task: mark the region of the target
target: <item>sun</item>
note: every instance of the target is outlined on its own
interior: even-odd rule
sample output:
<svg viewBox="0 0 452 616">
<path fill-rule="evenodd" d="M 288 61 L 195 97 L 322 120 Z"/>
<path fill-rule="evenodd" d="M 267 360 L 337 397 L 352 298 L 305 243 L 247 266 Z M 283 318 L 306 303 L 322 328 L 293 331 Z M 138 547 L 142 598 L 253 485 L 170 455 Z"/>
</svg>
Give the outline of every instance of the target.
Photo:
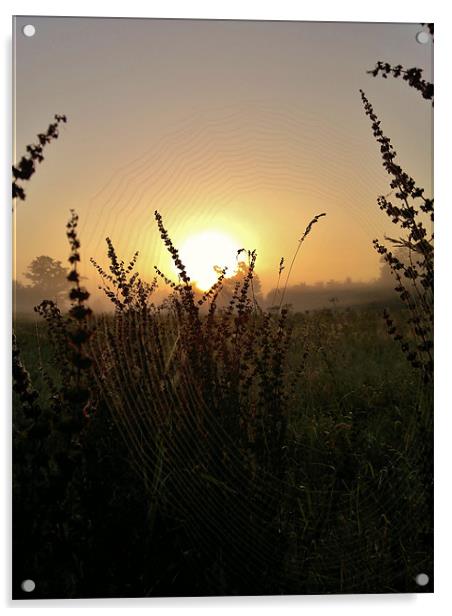
<svg viewBox="0 0 452 616">
<path fill-rule="evenodd" d="M 227 271 L 226 276 L 232 276 L 236 273 L 237 267 L 237 252 L 240 248 L 239 243 L 225 233 L 213 230 L 206 230 L 189 236 L 181 245 L 179 251 L 182 261 L 186 267 L 187 272 L 191 279 L 201 291 L 206 291 L 217 281 L 218 275 L 214 268 L 217 266 L 221 268 L 227 267 Z"/>
</svg>

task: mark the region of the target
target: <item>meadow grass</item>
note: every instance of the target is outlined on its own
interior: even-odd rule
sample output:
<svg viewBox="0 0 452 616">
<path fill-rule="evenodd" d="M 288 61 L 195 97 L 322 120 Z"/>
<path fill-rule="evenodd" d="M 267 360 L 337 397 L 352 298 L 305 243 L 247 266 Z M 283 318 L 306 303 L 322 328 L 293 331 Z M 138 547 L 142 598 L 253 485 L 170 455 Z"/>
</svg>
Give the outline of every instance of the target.
<svg viewBox="0 0 452 616">
<path fill-rule="evenodd" d="M 49 580 L 40 592 L 52 596 L 57 588 L 61 596 L 167 594 L 175 595 L 346 592 L 386 592 L 418 590 L 413 579 L 420 570 L 431 572 L 431 523 L 428 457 L 431 453 L 431 391 L 388 335 L 379 306 L 342 309 L 337 308 L 287 316 L 291 333 L 284 370 L 288 376 L 286 405 L 288 421 L 282 442 L 262 429 L 265 444 L 258 448 L 259 439 L 238 437 L 238 430 L 266 425 L 266 418 L 252 425 L 249 408 L 259 408 L 259 391 L 251 396 L 254 406 L 230 390 L 215 403 L 215 422 L 204 408 L 200 422 L 199 374 L 183 379 L 177 370 L 170 379 L 180 379 L 163 398 L 156 400 L 155 376 L 148 364 L 156 350 L 144 336 L 141 319 L 109 316 L 97 324 L 96 369 L 107 366 L 108 381 L 98 386 L 105 399 L 77 439 L 80 455 L 69 476 L 70 493 L 57 495 L 52 478 L 43 515 L 64 499 L 66 544 L 73 554 L 64 566 L 37 558 L 36 568 L 43 565 Z M 34 383 L 39 383 L 41 363 L 49 366 L 50 375 L 59 371 L 52 361 L 52 346 L 43 328 L 31 320 L 17 319 L 16 336 Z M 168 314 L 160 316 L 159 332 L 166 357 L 174 350 L 175 324 Z M 63 541 L 54 537 L 50 553 Z M 281 448 L 277 456 L 271 448 L 276 442 Z M 40 393 L 40 401 L 45 405 L 45 388 Z M 403 323 L 404 309 L 399 308 L 399 318 Z M 261 329 L 263 316 L 255 315 Z M 89 578 L 96 569 L 96 584 Z M 270 403 L 265 412 L 276 412 Z M 72 540 L 81 534 L 83 543 Z M 259 340 L 259 353 L 266 342 Z M 129 359 L 133 348 L 135 361 Z"/>
</svg>

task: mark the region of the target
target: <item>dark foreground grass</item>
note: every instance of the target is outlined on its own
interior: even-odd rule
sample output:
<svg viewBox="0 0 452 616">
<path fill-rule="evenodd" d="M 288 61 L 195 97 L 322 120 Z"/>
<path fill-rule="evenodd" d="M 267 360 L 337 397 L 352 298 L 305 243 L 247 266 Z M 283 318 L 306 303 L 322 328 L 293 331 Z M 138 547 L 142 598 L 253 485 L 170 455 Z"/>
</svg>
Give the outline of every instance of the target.
<svg viewBox="0 0 452 616">
<path fill-rule="evenodd" d="M 380 307 L 354 309 L 334 309 L 287 316 L 291 334 L 284 371 L 290 377 L 284 389 L 287 426 L 280 440 L 272 438 L 282 425 L 248 418 L 247 412 L 275 414 L 275 405 L 258 406 L 264 381 L 254 393 L 232 400 L 220 391 L 210 405 L 221 420 L 203 412 L 202 426 L 188 411 L 201 409 L 191 374 L 188 389 L 179 371 L 171 373 L 169 362 L 164 367 L 173 381 L 161 384 L 162 401 L 155 401 L 156 389 L 148 384 L 156 376 L 149 364 L 156 360 L 141 327 L 119 325 L 112 316 L 99 323 L 97 338 L 111 344 L 96 343 L 97 370 L 107 369 L 108 387 L 101 386 L 96 412 L 88 413 L 67 446 L 58 423 L 54 434 L 31 434 L 21 429 L 20 404 L 15 404 L 16 439 L 24 439 L 16 454 L 30 474 L 17 473 L 15 484 L 14 594 L 21 597 L 20 580 L 31 577 L 37 584 L 35 596 L 54 597 L 371 592 L 419 592 L 414 577 L 422 571 L 432 576 L 431 460 L 432 456 L 432 392 L 387 334 Z M 43 365 L 57 379 L 59 371 L 43 324 L 19 318 L 14 327 L 23 359 L 39 392 L 40 405 L 48 405 L 48 390 L 40 372 Z M 43 472 L 28 466 L 37 455 L 27 440 L 40 438 L 57 452 Z M 175 335 L 173 321 L 160 320 L 164 357 L 173 357 Z M 240 441 L 239 430 L 255 431 L 250 438 Z M 119 327 L 126 327 L 127 349 Z M 258 319 L 256 328 L 268 327 Z M 132 346 L 136 361 L 129 360 Z"/>
</svg>

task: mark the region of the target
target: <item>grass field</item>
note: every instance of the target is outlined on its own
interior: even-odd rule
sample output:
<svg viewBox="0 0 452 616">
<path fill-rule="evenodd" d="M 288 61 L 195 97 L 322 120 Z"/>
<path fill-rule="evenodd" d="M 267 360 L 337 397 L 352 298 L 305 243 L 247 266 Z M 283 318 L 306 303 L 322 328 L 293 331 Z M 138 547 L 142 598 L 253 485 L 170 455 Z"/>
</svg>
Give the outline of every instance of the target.
<svg viewBox="0 0 452 616">
<path fill-rule="evenodd" d="M 231 388 L 214 407 L 215 419 L 201 411 L 189 374 L 189 390 L 178 381 L 159 403 L 150 399 L 157 391 L 146 382 L 155 376 L 143 374 L 143 351 L 148 343 L 139 336 L 132 343 L 134 327 L 127 326 L 127 344 L 134 345 L 135 362 L 126 347 L 114 366 L 115 347 L 106 352 L 100 343 L 92 344 L 93 354 L 101 353 L 96 370 L 109 365 L 107 389 L 98 381 L 101 393 L 96 412 L 65 434 L 49 406 L 49 390 L 40 370 L 43 366 L 59 388 L 61 372 L 43 320 L 19 318 L 14 325 L 22 359 L 39 394 L 38 402 L 53 428 L 43 436 L 47 443 L 45 469 L 31 490 L 19 472 L 15 518 L 18 529 L 33 512 L 37 524 L 16 538 L 17 568 L 23 570 L 25 561 L 43 596 L 108 596 L 418 591 L 414 578 L 420 572 L 432 573 L 431 474 L 432 392 L 387 333 L 380 307 L 371 306 L 288 315 L 285 327 L 290 329 L 284 366 L 284 396 L 260 407 L 265 416 L 259 420 L 249 419 L 259 413 L 259 391 L 244 401 L 245 391 Z M 113 316 L 98 324 L 97 338 L 107 339 L 107 329 L 121 337 Z M 17 433 L 24 439 L 18 450 L 25 461 L 33 457 L 17 416 L 21 406 L 16 402 Z M 287 424 L 282 430 L 280 411 L 283 405 Z M 173 349 L 174 336 L 161 344 Z M 239 430 L 255 435 L 242 439 Z M 223 372 L 232 364 L 220 361 Z M 404 312 L 398 308 L 398 319 L 403 322 Z M 252 388 L 258 372 L 245 388 Z M 264 444 L 259 448 L 260 425 Z M 259 386 L 265 395 L 265 377 Z M 72 453 L 60 455 L 66 445 Z M 173 323 L 163 327 L 174 333 Z M 168 416 L 160 420 L 166 404 Z M 181 408 L 190 420 L 181 419 Z"/>
</svg>

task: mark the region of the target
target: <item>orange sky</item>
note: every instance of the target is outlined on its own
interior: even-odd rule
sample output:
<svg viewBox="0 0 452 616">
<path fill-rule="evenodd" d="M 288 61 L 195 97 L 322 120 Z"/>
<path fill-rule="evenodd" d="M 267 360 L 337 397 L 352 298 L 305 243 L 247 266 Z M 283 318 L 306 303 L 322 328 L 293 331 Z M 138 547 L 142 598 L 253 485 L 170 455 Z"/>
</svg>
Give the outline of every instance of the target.
<svg viewBox="0 0 452 616">
<path fill-rule="evenodd" d="M 159 209 L 176 245 L 182 246 L 190 237 L 204 231 L 221 231 L 245 248 L 258 250 L 257 269 L 266 292 L 275 285 L 280 256 L 290 259 L 309 220 L 317 213 L 327 212 L 306 241 L 292 274 L 292 283 L 334 279 L 370 280 L 378 275 L 378 258 L 371 246 L 372 238 L 395 232 L 375 203 L 377 195 L 389 192 L 388 181 L 359 96 L 359 87 L 365 90 L 397 150 L 400 163 L 427 191 L 431 191 L 432 106 L 400 80 L 374 79 L 364 72 L 380 60 L 425 68 L 426 79 L 431 78 L 432 46 L 416 43 L 417 24 L 342 24 L 324 23 L 163 20 L 22 17 L 16 19 L 16 149 L 18 158 L 57 112 L 68 114 L 68 124 L 61 130 L 61 138 L 46 148 L 45 160 L 30 183 L 26 183 L 27 201 L 16 204 L 16 269 L 18 279 L 34 257 L 44 253 L 65 262 L 68 252 L 64 229 L 71 207 L 79 213 L 84 275 L 88 276 L 87 285 L 95 286 L 90 256 L 105 264 L 105 236 L 110 236 L 124 260 L 139 250 L 138 270 L 146 277 L 153 277 L 153 264 L 173 274 L 168 259 L 159 239 L 152 212 Z M 29 40 L 20 33 L 23 24 L 34 23 L 37 34 Z"/>
</svg>

